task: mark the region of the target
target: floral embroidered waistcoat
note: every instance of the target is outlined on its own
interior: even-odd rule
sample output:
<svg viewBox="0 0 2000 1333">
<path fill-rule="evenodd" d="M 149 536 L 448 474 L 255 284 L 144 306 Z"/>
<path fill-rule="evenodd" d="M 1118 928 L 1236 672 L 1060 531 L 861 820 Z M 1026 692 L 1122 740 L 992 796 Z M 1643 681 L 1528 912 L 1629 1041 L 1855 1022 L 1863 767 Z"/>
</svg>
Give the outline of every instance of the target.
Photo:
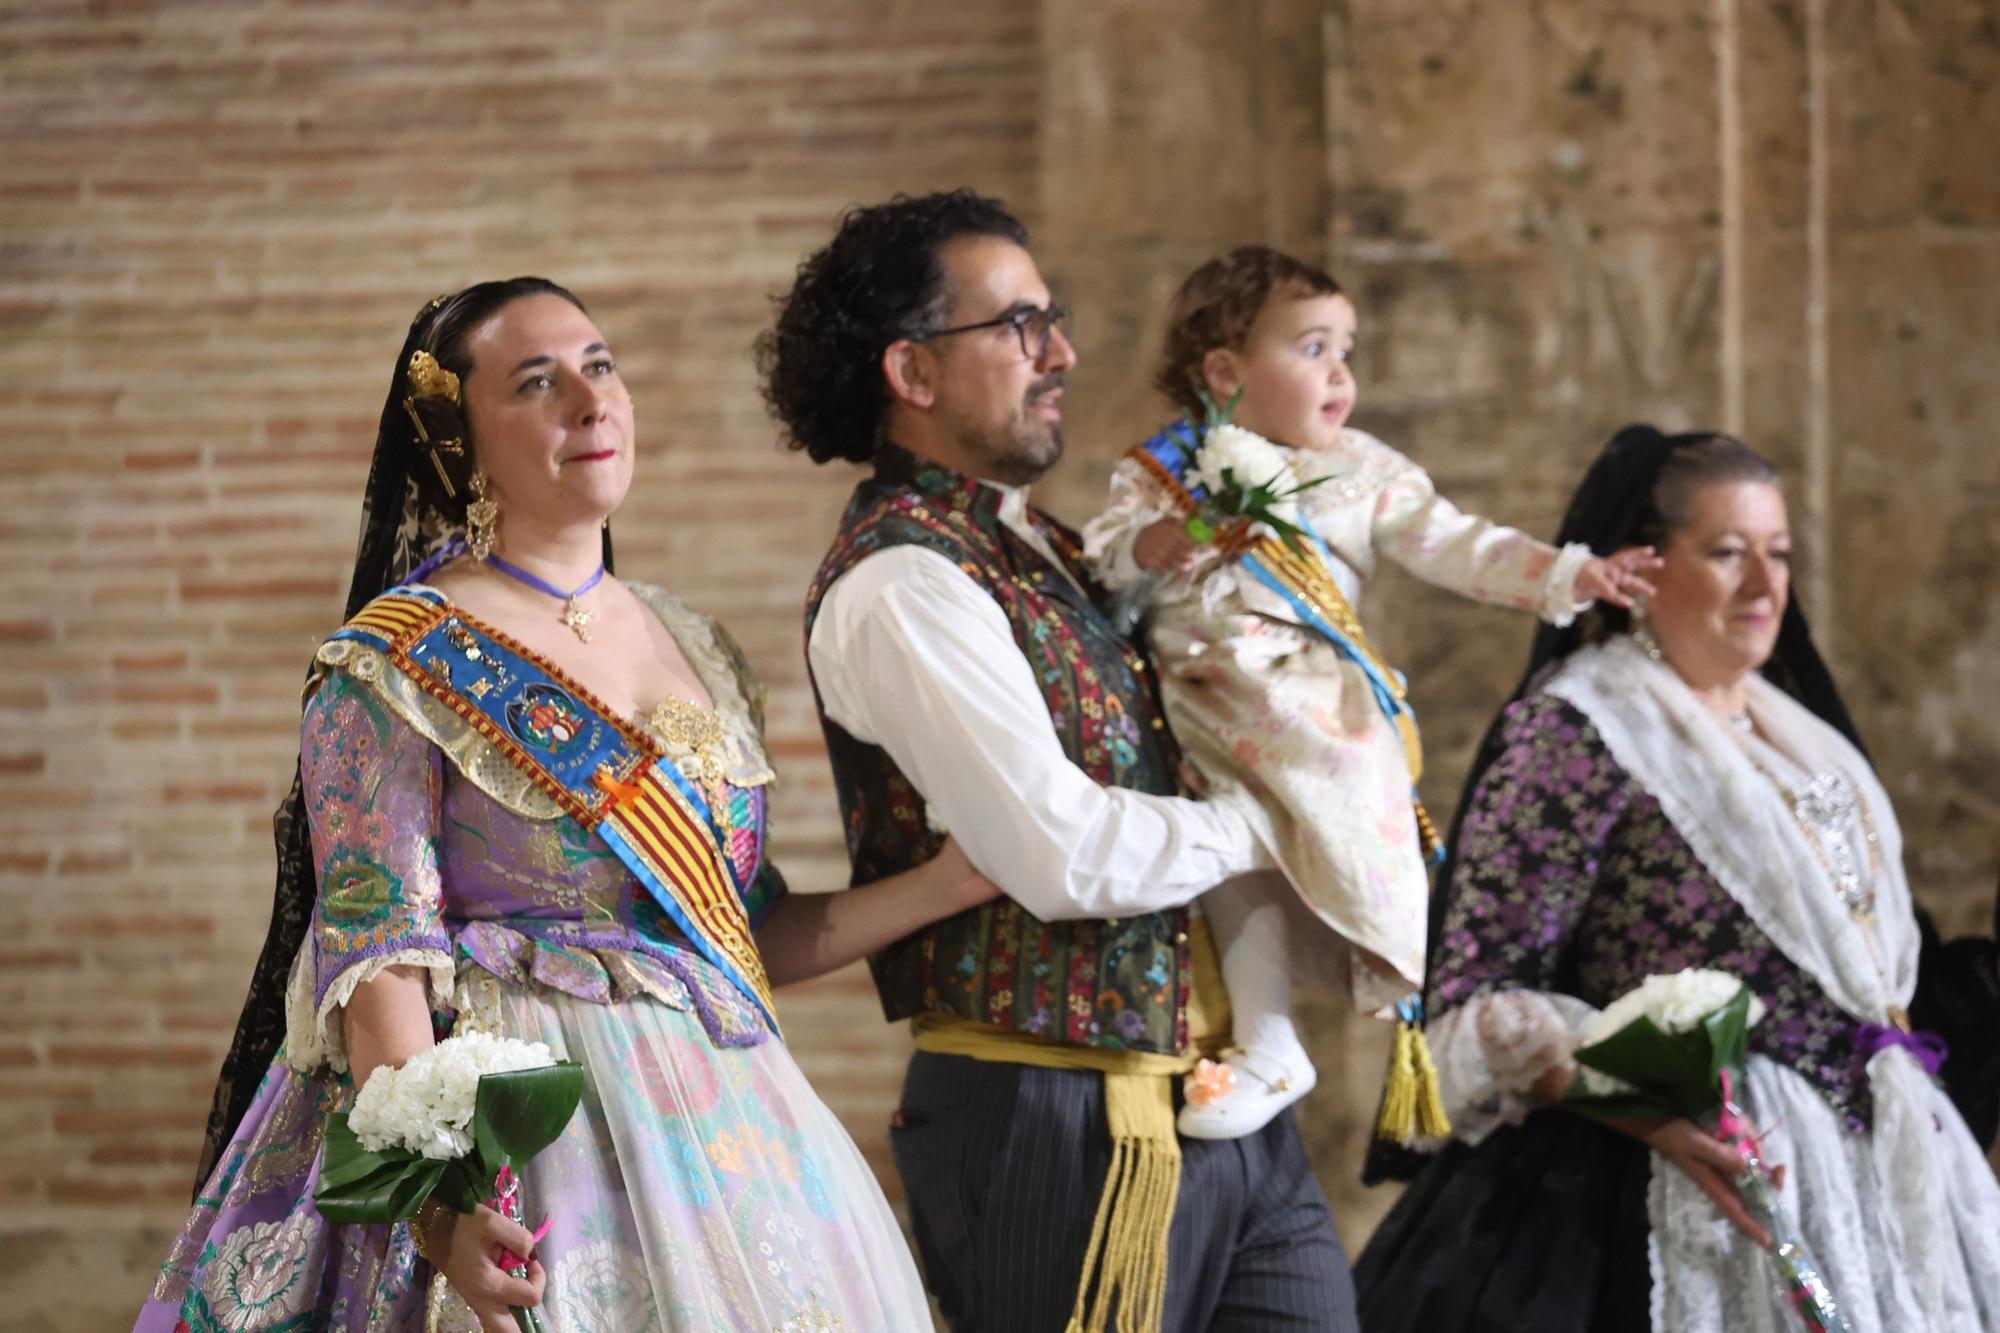
<svg viewBox="0 0 2000 1333">
<path fill-rule="evenodd" d="M 1176 794 L 1179 754 L 1163 715 L 1151 666 L 1082 591 L 1090 587 L 1075 534 L 1038 515 L 1043 532 L 1068 569 L 1058 570 L 999 520 L 1000 492 L 891 446 L 883 446 L 875 475 L 858 486 L 807 597 L 807 637 L 828 587 L 867 555 L 901 544 L 938 551 L 981 585 L 1001 607 L 1042 688 L 1053 727 L 1067 757 L 1098 783 L 1156 794 Z M 1184 909 L 1110 920 L 1044 922 L 1004 897 L 908 936 L 870 958 L 871 969 L 889 1021 L 936 1013 L 1094 1047 L 1178 1054 L 1186 1044 L 1186 1007 L 1191 976 Z M 883 749 L 857 739 L 822 715 L 856 884 L 865 883 L 917 866 L 935 854 L 943 838 L 929 827 L 924 799 Z"/>
</svg>

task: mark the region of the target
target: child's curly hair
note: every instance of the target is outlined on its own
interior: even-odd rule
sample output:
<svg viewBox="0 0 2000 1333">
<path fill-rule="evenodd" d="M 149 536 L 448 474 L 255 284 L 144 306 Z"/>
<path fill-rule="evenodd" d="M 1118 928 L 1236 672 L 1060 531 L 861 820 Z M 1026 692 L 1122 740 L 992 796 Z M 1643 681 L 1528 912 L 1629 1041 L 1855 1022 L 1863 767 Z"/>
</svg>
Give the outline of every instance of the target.
<svg viewBox="0 0 2000 1333">
<path fill-rule="evenodd" d="M 1154 378 L 1154 386 L 1192 419 L 1200 420 L 1205 409 L 1201 398 L 1206 387 L 1202 366 L 1208 353 L 1218 348 L 1241 349 L 1254 322 L 1274 294 L 1301 297 L 1344 294 L 1338 283 L 1324 270 L 1264 245 L 1243 246 L 1201 265 L 1181 284 L 1170 305 L 1163 351 Z"/>
</svg>

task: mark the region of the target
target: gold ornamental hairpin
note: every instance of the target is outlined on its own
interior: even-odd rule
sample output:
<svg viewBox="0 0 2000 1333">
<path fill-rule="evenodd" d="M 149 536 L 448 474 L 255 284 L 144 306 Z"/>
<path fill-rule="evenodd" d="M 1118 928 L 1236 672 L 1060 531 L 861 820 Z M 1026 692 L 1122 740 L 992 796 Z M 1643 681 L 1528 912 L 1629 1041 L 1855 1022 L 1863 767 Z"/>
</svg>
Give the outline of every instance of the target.
<svg viewBox="0 0 2000 1333">
<path fill-rule="evenodd" d="M 403 406 L 413 424 L 419 443 L 428 446 L 431 460 L 447 497 L 457 499 L 457 490 L 443 457 L 447 453 L 462 459 L 465 452 L 462 439 L 455 437 L 433 441 L 421 413 L 417 409 L 417 398 L 441 398 L 455 406 L 461 405 L 460 380 L 456 374 L 444 368 L 429 351 L 420 349 L 411 355 L 405 376 L 414 392 L 403 400 Z"/>
<path fill-rule="evenodd" d="M 461 403 L 460 381 L 457 375 L 441 366 L 431 352 L 420 349 L 412 354 L 407 371 L 407 377 L 416 394 L 425 397 L 443 397 L 456 406 Z"/>
<path fill-rule="evenodd" d="M 434 297 L 423 306 L 412 320 L 412 328 L 421 323 L 426 319 L 430 317 L 450 299 L 452 294 L 448 292 Z"/>
</svg>

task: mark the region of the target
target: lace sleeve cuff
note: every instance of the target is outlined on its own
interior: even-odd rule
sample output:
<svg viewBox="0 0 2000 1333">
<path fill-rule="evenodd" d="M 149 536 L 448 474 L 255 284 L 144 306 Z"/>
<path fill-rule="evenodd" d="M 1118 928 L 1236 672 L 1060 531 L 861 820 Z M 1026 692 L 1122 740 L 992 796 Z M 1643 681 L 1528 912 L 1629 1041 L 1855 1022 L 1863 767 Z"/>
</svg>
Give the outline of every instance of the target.
<svg viewBox="0 0 2000 1333">
<path fill-rule="evenodd" d="M 1139 532 L 1152 523 L 1178 514 L 1167 495 L 1130 459 L 1120 461 L 1113 470 L 1108 507 L 1083 527 L 1085 555 L 1095 577 L 1108 590 L 1116 592 L 1145 575 L 1132 555 Z"/>
<path fill-rule="evenodd" d="M 1591 549 L 1583 543 L 1568 543 L 1560 550 L 1545 579 L 1541 599 L 1536 609 L 1539 617 L 1556 628 L 1565 627 L 1592 604 L 1589 600 L 1579 601 L 1576 595 L 1576 581 L 1583 567 L 1593 556 Z"/>
<path fill-rule="evenodd" d="M 1577 998 L 1557 993 L 1515 989 L 1490 991 L 1430 1021 L 1426 1031 L 1439 1074 L 1446 1109 L 1458 1138 L 1476 1144 L 1502 1124 L 1518 1124 L 1537 1106 L 1531 1099 L 1532 1086 L 1550 1068 L 1567 1065 L 1581 1033 L 1598 1011 Z"/>
<path fill-rule="evenodd" d="M 324 1064 L 341 1073 L 349 1069 L 341 1012 L 360 986 L 393 966 L 414 966 L 428 970 L 428 1001 L 434 1009 L 450 1005 L 454 989 L 454 971 L 449 953 L 430 947 L 407 947 L 361 960 L 335 976 L 317 1007 L 313 1000 L 312 942 L 309 937 L 295 961 L 287 990 L 286 1060 L 292 1069 L 308 1073 Z"/>
</svg>

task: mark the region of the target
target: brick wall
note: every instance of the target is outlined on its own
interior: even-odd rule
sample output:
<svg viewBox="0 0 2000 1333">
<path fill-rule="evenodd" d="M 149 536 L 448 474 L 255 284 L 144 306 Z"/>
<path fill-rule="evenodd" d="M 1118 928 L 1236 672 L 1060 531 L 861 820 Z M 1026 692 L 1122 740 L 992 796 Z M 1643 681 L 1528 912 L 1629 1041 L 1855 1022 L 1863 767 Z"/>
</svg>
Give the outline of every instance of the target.
<svg viewBox="0 0 2000 1333">
<path fill-rule="evenodd" d="M 482 278 L 542 272 L 575 287 L 613 338 L 642 415 L 638 484 L 617 525 L 621 573 L 665 584 L 725 617 L 773 688 L 777 854 L 803 887 L 845 883 L 833 803 L 799 654 L 801 595 L 852 480 L 777 452 L 746 350 L 793 267 L 850 202 L 970 181 L 1034 213 L 1038 31 L 1032 7 L 930 5 L 917 0 L 577 5 L 481 1 L 471 4 L 10 5 L 0 23 L 0 125 L 7 140 L 0 219 L 0 467 L 7 496 L 0 538 L 0 866 L 9 921 L 0 949 L 0 1223 L 40 1328 L 107 1329 L 134 1310 L 185 1202 L 210 1085 L 268 916 L 271 817 L 296 753 L 297 689 L 315 641 L 338 624 L 378 405 L 409 317 L 432 294 Z M 903 1049 L 858 969 L 785 994 L 784 1017 L 810 1073 L 879 1165 Z"/>
<path fill-rule="evenodd" d="M 1038 229 L 1038 254 L 1081 314 L 1068 461 L 1045 494 L 1069 518 L 1087 515 L 1111 461 L 1155 413 L 1143 383 L 1167 292 L 1194 261 L 1254 238 L 1329 259 L 1361 301 L 1365 424 L 1418 456 L 1465 503 L 1542 531 L 1607 429 L 1634 415 L 1735 425 L 1786 463 L 1808 559 L 1805 587 L 1906 822 L 1919 892 L 1958 930 L 1989 910 L 2000 828 L 1992 781 L 2000 492 L 1989 369 L 1999 344 L 2000 193 L 1983 127 L 1999 108 L 1990 4 L 1900 10 L 1835 0 L 1797 12 L 1717 0 L 1420 8 L 1383 0 L 1121 0 L 982 7 L 888 0 L 303 5 L 15 2 L 0 19 L 0 485 L 0 907 L 0 1229 L 24 1325 L 97 1330 L 129 1316 L 180 1215 L 211 1080 L 263 929 L 270 885 L 269 814 L 290 771 L 303 664 L 339 613 L 373 422 L 406 320 L 429 295 L 480 278 L 541 271 L 578 289 L 617 345 L 642 412 L 640 479 L 618 526 L 620 566 L 725 616 L 772 687 L 778 854 L 799 886 L 842 878 L 833 802 L 799 656 L 798 601 L 849 483 L 775 451 L 746 354 L 772 293 L 848 202 L 964 182 L 1007 196 Z M 1426 792 L 1439 814 L 1526 645 L 1518 619 L 1455 602 L 1389 573 L 1366 608 L 1412 676 L 1434 756 Z M 856 968 L 781 999 L 803 1065 L 889 1181 L 882 1130 L 904 1051 Z M 1313 1006 L 1324 1081 L 1307 1105 L 1308 1139 L 1352 1245 L 1390 1197 L 1351 1183 L 1380 1071 L 1382 1032 Z"/>
</svg>

